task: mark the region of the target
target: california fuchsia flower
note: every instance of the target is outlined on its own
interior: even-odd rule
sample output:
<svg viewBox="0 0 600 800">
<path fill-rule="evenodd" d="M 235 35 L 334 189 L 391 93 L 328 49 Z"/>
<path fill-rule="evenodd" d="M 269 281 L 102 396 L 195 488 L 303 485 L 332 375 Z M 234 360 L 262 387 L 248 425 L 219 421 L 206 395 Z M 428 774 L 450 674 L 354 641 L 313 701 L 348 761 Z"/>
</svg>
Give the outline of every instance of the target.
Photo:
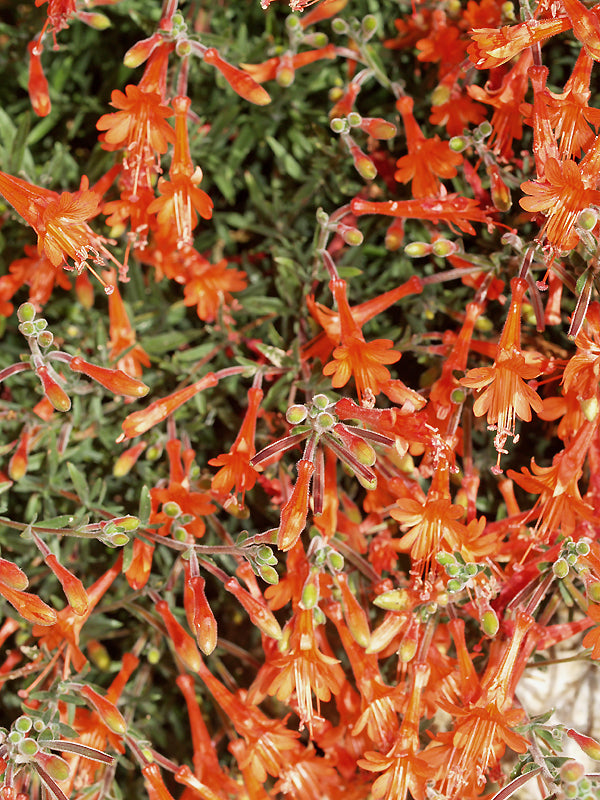
<svg viewBox="0 0 600 800">
<path fill-rule="evenodd" d="M 0 193 L 38 234 L 38 252 L 44 253 L 55 267 L 64 266 L 81 272 L 88 264 L 90 258 L 97 264 L 104 264 L 107 259 L 122 267 L 104 245 L 109 241 L 94 233 L 86 222 L 99 213 L 100 197 L 96 192 L 89 190 L 89 183 L 86 177 L 82 177 L 80 190 L 74 193 L 66 192 L 58 193 L 35 186 L 19 178 L 0 172 Z"/>
</svg>

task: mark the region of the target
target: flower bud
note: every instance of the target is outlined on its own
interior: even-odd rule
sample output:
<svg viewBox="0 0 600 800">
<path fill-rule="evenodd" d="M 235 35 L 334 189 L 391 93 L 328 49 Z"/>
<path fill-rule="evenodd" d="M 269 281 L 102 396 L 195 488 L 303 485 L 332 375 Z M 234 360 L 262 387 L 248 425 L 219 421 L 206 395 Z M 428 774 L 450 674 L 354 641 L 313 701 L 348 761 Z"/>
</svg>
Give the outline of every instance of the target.
<svg viewBox="0 0 600 800">
<path fill-rule="evenodd" d="M 57 411 L 66 412 L 71 408 L 71 403 L 70 399 L 64 390 L 50 374 L 47 366 L 41 365 L 35 370 L 42 384 L 44 393 L 52 405 Z"/>
<path fill-rule="evenodd" d="M 330 124 L 331 130 L 335 133 L 340 134 L 348 130 L 348 125 L 347 120 L 340 118 L 336 118 L 331 119 Z"/>
<path fill-rule="evenodd" d="M 45 349 L 51 346 L 53 342 L 54 338 L 52 332 L 48 330 L 45 330 L 40 332 L 37 336 L 37 341 L 40 347 Z"/>
<path fill-rule="evenodd" d="M 79 357 L 75 357 L 71 359 L 69 366 L 71 370 L 85 374 L 115 394 L 139 398 L 143 397 L 148 394 L 150 388 L 142 382 L 128 375 L 120 369 L 111 369 L 98 366 L 90 363 Z"/>
<path fill-rule="evenodd" d="M 440 257 L 444 258 L 455 253 L 458 248 L 455 242 L 449 240 L 441 237 L 431 244 L 431 249 L 434 255 Z"/>
<path fill-rule="evenodd" d="M 286 413 L 286 419 L 290 424 L 295 425 L 301 424 L 306 419 L 307 413 L 307 408 L 303 405 L 297 404 L 289 407 Z"/>
<path fill-rule="evenodd" d="M 215 48 L 208 48 L 204 54 L 204 59 L 205 63 L 212 65 L 220 72 L 231 87 L 238 95 L 250 102 L 259 105 L 265 105 L 271 102 L 271 98 L 265 89 L 258 83 L 247 73 L 240 69 L 234 67 L 223 59 Z"/>
<path fill-rule="evenodd" d="M 561 557 L 553 564 L 552 569 L 553 573 L 557 578 L 562 579 L 568 575 L 569 571 L 569 565 L 566 559 Z"/>
<path fill-rule="evenodd" d="M 497 633 L 499 629 L 499 621 L 495 612 L 490 608 L 485 610 L 481 616 L 481 627 L 488 637 L 494 637 Z"/>
<path fill-rule="evenodd" d="M 592 231 L 596 226 L 598 219 L 598 215 L 595 209 L 587 208 L 579 213 L 577 220 L 577 225 L 582 229 L 586 231 Z"/>
<path fill-rule="evenodd" d="M 364 180 L 374 180 L 377 175 L 377 169 L 372 159 L 361 150 L 353 141 L 349 146 L 349 150 L 353 160 L 354 166 L 357 171 Z"/>
<path fill-rule="evenodd" d="M 404 251 L 406 255 L 410 258 L 420 258 L 425 256 L 431 253 L 433 247 L 429 244 L 424 242 L 412 242 L 405 246 Z"/>
<path fill-rule="evenodd" d="M 62 587 L 66 597 L 75 614 L 82 616 L 86 614 L 89 606 L 89 602 L 87 594 L 82 582 L 59 562 L 54 554 L 49 554 L 45 559 L 45 561 L 59 581 Z"/>
<path fill-rule="evenodd" d="M 17 316 L 20 322 L 31 322 L 35 319 L 36 313 L 35 307 L 32 303 L 26 302 L 19 307 L 17 311 Z"/>
<path fill-rule="evenodd" d="M 394 589 L 382 593 L 373 600 L 374 605 L 385 610 L 396 611 L 400 611 L 406 609 L 409 604 L 409 597 L 408 592 L 404 589 Z"/>
<path fill-rule="evenodd" d="M 330 401 L 328 397 L 324 394 L 318 394 L 313 396 L 312 401 L 314 407 L 320 410 L 324 410 L 330 405 Z"/>
<path fill-rule="evenodd" d="M 35 760 L 53 780 L 60 782 L 68 779 L 70 771 L 68 763 L 62 758 L 56 755 L 47 753 L 40 749 L 35 756 Z"/>
<path fill-rule="evenodd" d="M 449 141 L 449 148 L 454 152 L 460 153 L 464 151 L 469 145 L 468 140 L 463 136 L 453 136 Z"/>
<path fill-rule="evenodd" d="M 80 693 L 93 707 L 97 712 L 104 723 L 112 732 L 118 735 L 125 735 L 127 731 L 127 724 L 121 713 L 114 704 L 87 685 L 85 684 L 79 689 Z"/>
<path fill-rule="evenodd" d="M 394 252 L 399 249 L 402 244 L 404 237 L 404 220 L 401 218 L 395 218 L 387 229 L 385 239 L 385 248 L 390 251 Z"/>
<path fill-rule="evenodd" d="M 13 589 L 16 591 L 21 592 L 27 588 L 28 584 L 28 580 L 27 576 L 17 565 L 12 562 L 2 558 L 0 558 L 0 582 Z"/>
<path fill-rule="evenodd" d="M 188 603 L 192 613 L 188 615 L 188 622 L 191 615 L 191 622 L 190 626 L 195 634 L 200 649 L 206 655 L 210 655 L 216 647 L 217 641 L 217 623 L 204 591 L 205 581 L 200 575 L 188 577 L 186 584 Z"/>
<path fill-rule="evenodd" d="M 358 126 L 368 135 L 377 140 L 389 140 L 395 137 L 397 133 L 397 127 L 392 123 L 380 118 L 362 118 Z"/>
<path fill-rule="evenodd" d="M 278 65 L 276 69 L 276 82 L 283 88 L 287 88 L 293 84 L 295 77 L 295 72 L 292 54 L 286 51 L 281 57 Z"/>
<path fill-rule="evenodd" d="M 567 729 L 567 735 L 576 742 L 586 755 L 596 761 L 600 761 L 600 743 L 594 739 L 588 736 L 579 733 L 573 729 Z"/>
<path fill-rule="evenodd" d="M 169 608 L 166 601 L 160 600 L 155 604 L 156 609 L 161 616 L 165 625 L 168 634 L 177 655 L 181 660 L 192 672 L 196 672 L 200 669 L 202 662 L 201 657 L 191 636 L 185 631 L 183 627 L 176 619 Z"/>
</svg>

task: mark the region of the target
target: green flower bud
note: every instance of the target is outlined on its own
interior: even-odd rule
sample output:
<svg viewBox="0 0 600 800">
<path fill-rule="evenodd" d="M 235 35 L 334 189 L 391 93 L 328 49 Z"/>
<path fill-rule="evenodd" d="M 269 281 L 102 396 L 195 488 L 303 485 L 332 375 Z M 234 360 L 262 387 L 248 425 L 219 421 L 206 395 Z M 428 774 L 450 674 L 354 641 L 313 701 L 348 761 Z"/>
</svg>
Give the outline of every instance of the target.
<svg viewBox="0 0 600 800">
<path fill-rule="evenodd" d="M 28 758 L 35 756 L 39 749 L 39 745 L 35 739 L 27 737 L 18 743 L 18 750 L 21 755 Z"/>
<path fill-rule="evenodd" d="M 168 501 L 162 505 L 162 510 L 168 517 L 173 518 L 179 517 L 181 514 L 181 509 L 179 505 L 174 501 Z"/>
<path fill-rule="evenodd" d="M 32 303 L 26 302 L 19 307 L 17 312 L 17 316 L 20 322 L 30 322 L 34 320 L 36 315 L 36 311 L 34 306 Z"/>
<path fill-rule="evenodd" d="M 568 575 L 569 571 L 569 566 L 568 561 L 561 557 L 553 564 L 552 568 L 554 575 L 560 579 L 564 578 Z"/>
<path fill-rule="evenodd" d="M 334 18 L 331 24 L 332 30 L 337 34 L 345 34 L 348 30 L 348 26 L 346 21 L 340 18 Z"/>
<path fill-rule="evenodd" d="M 587 208 L 579 213 L 577 220 L 577 225 L 582 229 L 586 231 L 592 231 L 596 226 L 598 219 L 597 212 L 593 209 Z"/>
<path fill-rule="evenodd" d="M 456 579 L 457 578 L 453 578 L 448 581 L 447 588 L 448 592 L 452 593 L 456 593 L 463 590 L 463 585 L 461 581 Z"/>
<path fill-rule="evenodd" d="M 453 136 L 449 141 L 449 145 L 450 149 L 454 152 L 460 153 L 464 151 L 469 145 L 468 139 L 463 136 Z"/>
<path fill-rule="evenodd" d="M 348 125 L 347 121 L 344 119 L 335 117 L 330 122 L 330 126 L 331 130 L 335 133 L 340 134 L 347 131 Z"/>
<path fill-rule="evenodd" d="M 258 570 L 261 577 L 265 582 L 271 585 L 277 585 L 279 581 L 279 576 L 276 570 L 272 566 L 265 564 L 258 565 Z"/>
<path fill-rule="evenodd" d="M 343 555 L 338 552 L 334 550 L 330 550 L 327 556 L 327 562 L 331 569 L 335 572 L 341 572 L 344 568 L 344 559 Z"/>
<path fill-rule="evenodd" d="M 331 429 L 337 422 L 337 418 L 330 413 L 326 411 L 319 413 L 316 419 L 316 423 L 321 430 L 325 431 Z"/>
<path fill-rule="evenodd" d="M 431 245 L 427 243 L 423 242 L 412 242 L 405 246 L 404 251 L 406 255 L 410 258 L 419 258 L 423 257 L 427 255 L 431 252 Z"/>
<path fill-rule="evenodd" d="M 481 615 L 481 625 L 483 630 L 488 636 L 492 637 L 496 635 L 499 629 L 499 623 L 497 615 L 492 609 L 488 609 Z"/>
<path fill-rule="evenodd" d="M 312 399 L 312 403 L 316 408 L 320 410 L 324 410 L 330 405 L 330 401 L 328 397 L 324 394 L 316 394 Z"/>
<path fill-rule="evenodd" d="M 46 348 L 52 345 L 54 338 L 52 332 L 48 330 L 44 330 L 39 333 L 37 337 L 37 340 L 40 347 Z"/>
<path fill-rule="evenodd" d="M 34 323 L 29 321 L 21 323 L 18 327 L 20 332 L 25 336 L 31 336 L 35 335 L 36 331 Z"/>
<path fill-rule="evenodd" d="M 16 719 L 13 724 L 12 728 L 19 731 L 22 733 L 27 733 L 31 730 L 33 723 L 32 719 L 28 716 L 24 715 Z"/>
<path fill-rule="evenodd" d="M 352 127 L 356 127 L 361 124 L 362 119 L 361 115 L 357 112 L 353 111 L 348 115 L 347 120 L 348 124 Z"/>
<path fill-rule="evenodd" d="M 404 589 L 395 589 L 382 593 L 373 600 L 374 605 L 385 610 L 398 611 L 404 610 L 409 605 L 409 597 L 408 592 Z"/>
</svg>

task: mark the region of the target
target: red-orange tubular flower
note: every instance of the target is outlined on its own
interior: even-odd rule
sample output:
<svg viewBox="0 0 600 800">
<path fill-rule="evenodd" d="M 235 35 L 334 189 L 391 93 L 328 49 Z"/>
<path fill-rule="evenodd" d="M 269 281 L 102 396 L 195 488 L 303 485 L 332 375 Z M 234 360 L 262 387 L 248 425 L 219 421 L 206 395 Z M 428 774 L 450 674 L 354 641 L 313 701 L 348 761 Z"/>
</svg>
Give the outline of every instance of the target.
<svg viewBox="0 0 600 800">
<path fill-rule="evenodd" d="M 170 229 L 174 219 L 177 232 L 178 247 L 192 244 L 193 240 L 192 232 L 198 223 L 198 214 L 205 219 L 211 219 L 213 204 L 209 196 L 197 186 L 202 181 L 202 170 L 198 167 L 194 167 L 190 154 L 187 124 L 187 117 L 191 103 L 190 97 L 178 96 L 173 99 L 172 104 L 175 114 L 175 146 L 169 173 L 169 180 L 159 178 L 158 189 L 161 197 L 155 199 L 148 207 L 148 213 L 156 213 L 159 226 Z"/>
<path fill-rule="evenodd" d="M 208 48 L 204 53 L 204 61 L 213 66 L 221 73 L 234 91 L 244 99 L 252 103 L 259 105 L 265 105 L 271 102 L 271 98 L 264 88 L 254 80 L 254 78 L 245 71 L 232 66 L 221 57 L 215 48 Z"/>
<path fill-rule="evenodd" d="M 112 289 L 108 299 L 109 313 L 109 330 L 110 338 L 108 344 L 110 348 L 109 359 L 116 361 L 118 367 L 129 375 L 138 378 L 142 375 L 142 366 L 149 367 L 150 363 L 149 357 L 143 349 L 136 341 L 136 334 L 129 317 L 116 282 L 116 275 L 113 269 L 104 274 L 105 283 Z"/>
<path fill-rule="evenodd" d="M 144 397 L 149 391 L 149 387 L 119 369 L 111 369 L 98 366 L 90 363 L 79 357 L 74 357 L 69 363 L 70 370 L 84 374 L 96 381 L 115 394 L 133 397 Z"/>
<path fill-rule="evenodd" d="M 234 488 L 236 494 L 240 494 L 242 505 L 245 492 L 251 490 L 255 485 L 258 475 L 254 467 L 250 464 L 250 460 L 255 453 L 254 441 L 256 428 L 256 420 L 264 392 L 259 387 L 251 387 L 248 392 L 248 407 L 237 437 L 229 452 L 209 460 L 211 466 L 222 467 L 213 478 L 211 484 L 213 491 L 222 494 L 229 494 Z"/>
<path fill-rule="evenodd" d="M 456 167 L 464 161 L 462 155 L 451 150 L 448 143 L 441 141 L 437 135 L 429 140 L 424 136 L 413 114 L 414 101 L 409 96 L 403 96 L 397 100 L 396 105 L 402 116 L 407 141 L 408 155 L 402 156 L 396 163 L 397 169 L 394 178 L 403 184 L 412 181 L 412 193 L 415 198 L 438 196 L 441 184 L 439 178 L 449 179 L 457 175 Z"/>
<path fill-rule="evenodd" d="M 33 185 L 19 178 L 0 172 L 0 193 L 38 234 L 38 251 L 45 254 L 54 267 L 63 266 L 68 267 L 68 258 L 72 261 L 75 269 L 80 272 L 87 266 L 90 258 L 97 264 L 104 264 L 106 259 L 122 267 L 105 246 L 106 239 L 94 233 L 86 222 L 99 213 L 100 197 L 96 192 L 88 190 L 89 183 L 86 177 L 82 177 L 80 190 L 74 193 L 64 192 L 60 194 Z"/>
<path fill-rule="evenodd" d="M 470 57 L 474 64 L 480 69 L 485 69 L 499 66 L 507 62 L 527 48 L 535 44 L 571 28 L 571 23 L 567 17 L 561 17 L 551 20 L 537 20 L 531 19 L 513 26 L 505 26 L 500 29 L 492 28 L 483 28 L 470 31 L 473 42 L 467 49 Z"/>
<path fill-rule="evenodd" d="M 329 284 L 337 304 L 340 323 L 340 344 L 333 352 L 333 360 L 326 364 L 322 373 L 327 376 L 332 375 L 332 387 L 337 388 L 343 387 L 354 376 L 359 397 L 363 397 L 366 390 L 370 390 L 376 396 L 391 378 L 389 371 L 385 365 L 394 363 L 400 359 L 401 354 L 393 350 L 393 341 L 386 339 L 382 339 L 366 342 L 359 326 L 353 317 L 346 294 L 346 281 L 334 278 Z"/>
<path fill-rule="evenodd" d="M 558 252 L 570 251 L 578 244 L 579 238 L 575 226 L 579 213 L 591 205 L 600 204 L 600 192 L 587 187 L 583 181 L 580 167 L 573 161 L 560 162 L 553 158 L 549 158 L 545 165 L 545 172 L 543 180 L 527 181 L 520 185 L 526 196 L 520 199 L 520 205 L 527 211 L 544 213 L 547 219 L 538 238 L 546 237 L 553 251 Z"/>
<path fill-rule="evenodd" d="M 507 451 L 504 448 L 507 438 L 512 436 L 516 442 L 515 425 L 517 417 L 525 421 L 531 421 L 531 409 L 539 413 L 542 409 L 541 397 L 525 382 L 539 376 L 539 361 L 527 361 L 521 350 L 520 341 L 521 310 L 527 283 L 523 278 L 513 278 L 511 282 L 512 295 L 511 304 L 499 343 L 495 361 L 493 366 L 473 369 L 460 381 L 462 385 L 480 390 L 473 407 L 473 413 L 477 416 L 487 415 L 488 427 L 497 431 L 494 443 L 499 456 Z"/>
</svg>

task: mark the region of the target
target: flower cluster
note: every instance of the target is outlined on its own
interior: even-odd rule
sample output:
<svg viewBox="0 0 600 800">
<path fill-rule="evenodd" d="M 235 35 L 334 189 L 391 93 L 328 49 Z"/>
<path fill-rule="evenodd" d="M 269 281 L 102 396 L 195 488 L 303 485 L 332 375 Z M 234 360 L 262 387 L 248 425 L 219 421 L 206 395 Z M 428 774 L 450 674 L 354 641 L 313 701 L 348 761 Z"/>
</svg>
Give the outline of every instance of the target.
<svg viewBox="0 0 600 800">
<path fill-rule="evenodd" d="M 596 297 L 600 242 L 600 9 L 576 0 L 507 3 L 502 0 L 426 0 L 376 7 L 368 0 L 295 0 L 288 5 L 107 1 L 106 14 L 76 0 L 37 0 L 34 8 L 5 23 L 9 78 L 0 89 L 0 246 L 5 254 L 0 272 L 0 699 L 8 717 L 0 732 L 0 798 L 86 800 L 130 795 L 155 800 L 454 800 L 599 797 L 600 730 L 593 717 L 549 694 L 541 708 L 527 691 L 527 673 L 540 667 L 600 660 L 600 307 Z"/>
</svg>

